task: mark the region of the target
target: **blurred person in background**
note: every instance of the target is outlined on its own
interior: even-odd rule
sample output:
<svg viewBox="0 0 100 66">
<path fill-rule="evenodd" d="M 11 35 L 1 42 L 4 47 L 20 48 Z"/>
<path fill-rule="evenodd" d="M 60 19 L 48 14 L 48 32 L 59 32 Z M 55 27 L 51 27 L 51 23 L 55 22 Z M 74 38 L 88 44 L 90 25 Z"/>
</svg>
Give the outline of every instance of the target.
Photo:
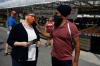
<svg viewBox="0 0 100 66">
<path fill-rule="evenodd" d="M 45 30 L 47 33 L 51 33 L 54 27 L 54 22 L 53 17 L 50 17 L 45 26 Z M 52 38 L 48 38 L 46 44 L 45 42 L 46 47 L 50 46 L 52 43 Z"/>
<path fill-rule="evenodd" d="M 6 24 L 7 28 L 7 33 L 9 36 L 9 34 L 11 30 L 17 23 L 15 17 L 16 19 L 16 11 L 12 10 L 14 11 L 11 11 L 10 16 L 7 20 Z M 5 47 L 4 55 L 7 55 L 11 53 L 8 51 L 9 47 L 7 43 L 6 42 Z"/>
</svg>

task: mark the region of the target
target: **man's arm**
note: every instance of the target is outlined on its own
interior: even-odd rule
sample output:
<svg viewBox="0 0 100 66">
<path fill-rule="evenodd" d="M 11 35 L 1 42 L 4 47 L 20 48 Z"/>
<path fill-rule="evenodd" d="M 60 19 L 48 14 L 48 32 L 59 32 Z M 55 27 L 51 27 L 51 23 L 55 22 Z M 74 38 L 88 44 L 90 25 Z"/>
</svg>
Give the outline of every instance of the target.
<svg viewBox="0 0 100 66">
<path fill-rule="evenodd" d="M 40 32 L 41 35 L 47 37 L 47 38 L 51 38 L 51 37 L 50 33 L 44 32 Z"/>
<path fill-rule="evenodd" d="M 38 28 L 40 27 L 41 28 L 38 23 L 37 26 L 38 27 L 36 27 L 39 33 L 43 36 L 49 38 L 51 37 L 50 33 L 45 32 L 47 31 L 42 31 Z M 45 30 L 45 29 L 44 28 L 44 30 Z"/>
<path fill-rule="evenodd" d="M 74 38 L 75 48 L 75 56 L 73 62 L 73 66 L 78 66 L 79 57 L 80 53 L 80 44 L 79 37 L 75 37 L 77 38 Z"/>
</svg>

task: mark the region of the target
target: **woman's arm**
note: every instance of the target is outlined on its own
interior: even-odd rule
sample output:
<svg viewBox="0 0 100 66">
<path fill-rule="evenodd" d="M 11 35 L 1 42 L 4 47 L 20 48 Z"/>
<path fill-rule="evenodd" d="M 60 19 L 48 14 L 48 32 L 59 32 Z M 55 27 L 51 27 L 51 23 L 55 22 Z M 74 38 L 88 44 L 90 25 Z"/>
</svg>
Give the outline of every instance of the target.
<svg viewBox="0 0 100 66">
<path fill-rule="evenodd" d="M 27 47 L 30 45 L 31 45 L 31 43 L 25 42 L 16 42 L 15 41 L 14 46 L 18 46 Z"/>
<path fill-rule="evenodd" d="M 9 46 L 14 47 L 15 38 L 13 37 L 15 37 L 14 32 L 15 34 L 15 28 L 11 29 L 11 30 L 7 40 L 8 45 L 11 45 Z"/>
<path fill-rule="evenodd" d="M 7 40 L 7 42 L 11 47 L 20 46 L 26 47 L 30 45 L 30 43 L 28 42 L 17 42 L 16 39 L 18 38 L 17 35 L 18 37 L 18 32 L 16 31 L 18 31 L 17 28 L 18 30 L 18 26 L 15 26 L 15 27 L 11 29 L 9 36 Z M 19 37 L 19 38 L 20 38 L 21 37 Z"/>
</svg>

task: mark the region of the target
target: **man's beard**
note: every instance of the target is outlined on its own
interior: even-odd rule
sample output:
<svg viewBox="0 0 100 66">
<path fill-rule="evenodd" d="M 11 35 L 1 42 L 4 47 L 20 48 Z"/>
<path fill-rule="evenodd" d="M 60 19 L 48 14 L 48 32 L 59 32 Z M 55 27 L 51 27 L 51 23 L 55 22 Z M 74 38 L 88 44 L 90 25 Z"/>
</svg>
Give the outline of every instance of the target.
<svg viewBox="0 0 100 66">
<path fill-rule="evenodd" d="M 54 25 L 55 27 L 59 27 L 61 25 L 62 21 L 62 20 L 61 16 L 54 16 Z"/>
</svg>

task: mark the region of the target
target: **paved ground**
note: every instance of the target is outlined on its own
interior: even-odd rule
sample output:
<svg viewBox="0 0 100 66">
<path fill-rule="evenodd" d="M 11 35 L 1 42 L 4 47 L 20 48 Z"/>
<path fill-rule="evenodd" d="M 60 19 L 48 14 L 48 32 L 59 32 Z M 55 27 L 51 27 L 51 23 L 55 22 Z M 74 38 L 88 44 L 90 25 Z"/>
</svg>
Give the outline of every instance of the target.
<svg viewBox="0 0 100 66">
<path fill-rule="evenodd" d="M 100 66 L 100 55 L 94 54 L 93 53 L 87 52 L 86 51 L 83 51 L 81 49 L 80 60 L 79 60 L 79 66 Z M 38 58 L 38 63 L 37 66 L 51 66 L 50 50 L 51 50 L 51 47 L 46 47 L 43 45 L 45 43 L 45 40 L 41 39 L 41 44 L 42 44 L 41 47 L 39 48 L 40 51 L 39 51 L 39 58 Z M 3 44 L 0 42 L 0 66 L 11 66 L 11 57 L 10 56 L 5 56 L 3 55 L 4 50 L 3 49 L 2 47 L 3 47 Z M 0 33 L 2 33 L 2 34 L 0 34 L 0 41 L 2 40 L 2 41 L 5 40 L 5 38 L 4 35 L 5 33 L 3 33 L 3 31 L 0 31 Z M 5 31 L 4 31 L 5 32 Z"/>
</svg>

